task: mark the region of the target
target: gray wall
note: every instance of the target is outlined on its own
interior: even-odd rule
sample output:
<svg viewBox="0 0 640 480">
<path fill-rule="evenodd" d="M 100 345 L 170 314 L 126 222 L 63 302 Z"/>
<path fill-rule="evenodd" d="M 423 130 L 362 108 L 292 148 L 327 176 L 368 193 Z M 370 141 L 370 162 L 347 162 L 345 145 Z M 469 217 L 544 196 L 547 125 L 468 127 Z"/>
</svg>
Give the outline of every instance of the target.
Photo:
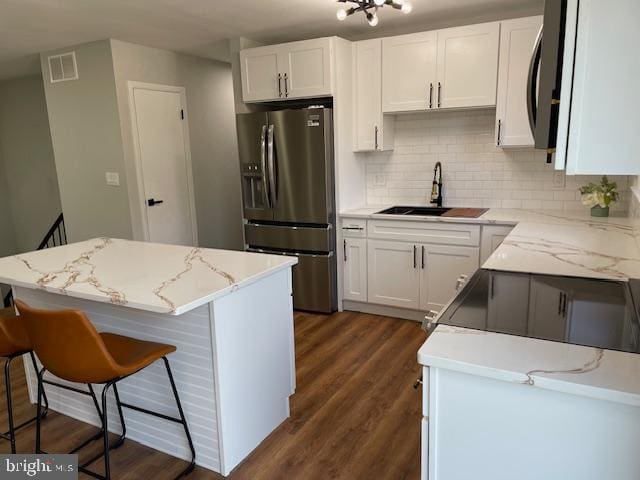
<svg viewBox="0 0 640 480">
<path fill-rule="evenodd" d="M 7 256 L 16 253 L 16 245 L 12 214 L 7 186 L 7 182 L 1 147 L 0 150 L 0 257 Z"/>
<path fill-rule="evenodd" d="M 40 75 L 0 81 L 0 146 L 7 183 L 0 188 L 7 199 L 2 201 L 3 205 L 9 204 L 15 233 L 15 248 L 17 252 L 33 251 L 42 240 L 45 234 L 61 212 L 61 206 L 42 79 Z M 2 224 L 7 225 L 3 218 Z"/>
<path fill-rule="evenodd" d="M 103 40 L 40 54 L 51 134 L 61 198 L 69 240 L 76 241 L 99 236 L 107 236 L 119 238 L 132 238 L 132 231 L 121 134 L 110 40 Z M 67 52 L 75 50 L 79 75 L 79 80 L 50 83 L 47 56 L 53 53 Z M 120 187 L 106 186 L 105 172 L 116 172 L 120 174 Z"/>
<path fill-rule="evenodd" d="M 243 249 L 240 182 L 235 121 L 232 72 L 229 64 L 216 61 L 128 43 L 116 40 L 111 41 L 125 162 L 127 170 L 129 195 L 131 200 L 130 213 L 133 220 L 133 238 L 142 238 L 141 227 L 141 209 L 136 205 L 138 196 L 129 102 L 128 81 L 133 81 L 185 87 L 186 91 L 191 153 L 194 176 L 194 183 L 199 242 L 199 246 L 232 249 Z"/>
</svg>

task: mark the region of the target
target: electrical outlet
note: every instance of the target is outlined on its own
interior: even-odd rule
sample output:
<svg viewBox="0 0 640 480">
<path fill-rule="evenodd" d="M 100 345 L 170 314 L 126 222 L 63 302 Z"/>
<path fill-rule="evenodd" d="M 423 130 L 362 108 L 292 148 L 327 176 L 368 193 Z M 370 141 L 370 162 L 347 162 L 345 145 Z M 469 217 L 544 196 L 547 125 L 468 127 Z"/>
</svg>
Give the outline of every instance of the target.
<svg viewBox="0 0 640 480">
<path fill-rule="evenodd" d="M 554 173 L 554 177 L 553 184 L 554 182 L 554 187 L 560 188 L 564 188 L 566 185 L 566 176 L 564 171 L 557 171 L 555 172 Z"/>
<path fill-rule="evenodd" d="M 106 184 L 110 186 L 118 186 L 120 185 L 119 174 L 116 172 L 106 172 L 105 174 L 106 180 Z"/>
<path fill-rule="evenodd" d="M 377 187 L 384 187 L 386 184 L 386 177 L 383 175 L 376 175 L 374 181 L 374 186 Z"/>
</svg>

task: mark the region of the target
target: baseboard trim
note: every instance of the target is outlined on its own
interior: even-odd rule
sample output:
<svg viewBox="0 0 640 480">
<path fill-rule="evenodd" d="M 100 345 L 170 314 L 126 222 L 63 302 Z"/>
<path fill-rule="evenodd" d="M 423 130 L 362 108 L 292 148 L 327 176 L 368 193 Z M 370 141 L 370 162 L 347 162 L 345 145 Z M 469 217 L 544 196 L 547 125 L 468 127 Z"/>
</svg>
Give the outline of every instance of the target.
<svg viewBox="0 0 640 480">
<path fill-rule="evenodd" d="M 343 310 L 352 311 L 397 318 L 421 322 L 424 318 L 425 312 L 418 310 L 413 310 L 361 302 L 347 300 L 343 300 Z"/>
</svg>

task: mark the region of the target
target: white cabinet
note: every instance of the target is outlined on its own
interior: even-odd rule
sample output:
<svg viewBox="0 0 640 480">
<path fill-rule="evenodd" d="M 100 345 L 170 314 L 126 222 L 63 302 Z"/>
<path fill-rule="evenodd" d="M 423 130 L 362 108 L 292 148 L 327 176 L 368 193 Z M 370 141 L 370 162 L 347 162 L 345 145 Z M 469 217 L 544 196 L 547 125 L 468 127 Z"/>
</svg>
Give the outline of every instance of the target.
<svg viewBox="0 0 640 480">
<path fill-rule="evenodd" d="M 497 226 L 491 225 L 489 226 L 483 226 L 481 234 L 480 255 L 480 265 L 481 267 L 504 240 L 513 228 L 510 226 Z"/>
<path fill-rule="evenodd" d="M 491 106 L 496 104 L 496 94 L 500 22 L 494 22 L 446 29 L 438 31 L 437 36 L 438 51 L 437 58 L 437 104 L 439 108 L 459 108 Z"/>
<path fill-rule="evenodd" d="M 496 93 L 500 22 L 481 24 L 386 38 L 382 42 L 382 110 L 387 113 L 392 112 L 422 111 L 443 108 L 463 108 L 491 106 L 496 104 Z"/>
<path fill-rule="evenodd" d="M 365 302 L 367 301 L 367 241 L 363 238 L 345 238 L 343 241 L 343 286 L 344 290 L 343 295 L 343 299 Z"/>
<path fill-rule="evenodd" d="M 328 96 L 332 95 L 333 89 L 333 38 L 320 38 L 310 40 L 242 50 L 240 54 L 243 96 L 244 102 L 253 102 Z"/>
<path fill-rule="evenodd" d="M 435 31 L 384 38 L 382 42 L 382 112 L 401 112 L 425 110 L 435 106 L 435 92 L 437 60 L 437 34 Z"/>
<path fill-rule="evenodd" d="M 354 83 L 353 87 L 354 97 L 354 151 L 376 151 L 389 150 L 393 148 L 394 127 L 394 118 L 390 116 L 384 116 L 382 112 L 381 81 L 382 83 L 382 39 L 373 39 L 354 43 Z"/>
<path fill-rule="evenodd" d="M 479 252 L 478 248 L 441 245 L 424 244 L 419 246 L 421 271 L 420 286 L 420 309 L 425 310 L 431 310 L 440 311 L 445 304 L 456 294 L 456 284 L 460 275 L 471 275 L 478 269 Z"/>
<path fill-rule="evenodd" d="M 368 250 L 367 254 L 368 260 L 368 302 L 411 309 L 418 309 L 420 304 L 420 270 L 418 266 L 418 246 L 405 242 L 373 240 L 368 240 L 367 244 Z"/>
<path fill-rule="evenodd" d="M 563 72 L 556 169 L 566 167 L 567 174 L 592 174 L 635 175 L 640 174 L 640 147 L 638 141 L 638 126 L 640 122 L 640 91 L 638 84 L 640 69 L 636 47 L 640 44 L 640 30 L 636 24 L 640 15 L 640 3 L 636 0 L 619 0 L 612 2 L 581 0 L 572 0 L 568 2 L 564 65 L 574 65 L 574 69 L 564 68 Z M 568 129 L 568 146 L 565 140 Z"/>
<path fill-rule="evenodd" d="M 554 281 L 548 281 L 545 277 L 539 278 L 535 277 L 531 277 L 530 286 L 529 309 L 527 334 L 539 338 L 551 340 L 560 340 L 566 338 L 568 324 L 567 320 L 570 316 L 570 301 L 568 293 L 563 290 L 559 285 L 554 285 Z"/>
<path fill-rule="evenodd" d="M 530 277 L 525 275 L 502 272 L 491 272 L 487 318 L 487 326 L 489 330 L 523 335 L 527 332 L 527 320 L 529 309 Z M 516 323 L 513 319 L 519 319 L 521 323 Z"/>
<path fill-rule="evenodd" d="M 261 47 L 244 50 L 240 52 L 243 99 L 246 102 L 265 100 L 274 100 L 279 98 L 282 94 L 278 84 L 279 69 L 278 64 L 279 46 L 273 46 Z"/>
<path fill-rule="evenodd" d="M 499 67 L 496 112 L 496 145 L 503 147 L 516 147 L 533 146 L 534 142 L 529 123 L 526 106 L 527 104 L 526 93 L 529 65 L 536 38 L 542 24 L 542 16 L 531 17 L 509 20 L 501 22 Z"/>
</svg>

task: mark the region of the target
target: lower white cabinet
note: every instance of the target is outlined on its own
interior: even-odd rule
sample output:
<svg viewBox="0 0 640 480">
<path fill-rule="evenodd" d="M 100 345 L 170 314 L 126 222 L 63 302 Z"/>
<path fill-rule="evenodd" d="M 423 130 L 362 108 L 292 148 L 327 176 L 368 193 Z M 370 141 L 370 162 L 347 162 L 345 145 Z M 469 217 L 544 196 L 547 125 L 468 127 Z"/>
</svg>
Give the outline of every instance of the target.
<svg viewBox="0 0 640 480">
<path fill-rule="evenodd" d="M 470 275 L 479 267 L 479 248 L 429 244 L 416 244 L 405 242 L 378 240 L 368 240 L 368 302 L 413 309 L 438 311 L 455 295 L 457 279 L 463 274 Z"/>
<path fill-rule="evenodd" d="M 367 301 L 367 240 L 364 238 L 345 238 L 343 242 L 343 262 L 344 268 L 343 285 L 344 291 L 343 295 L 344 299 L 365 302 Z"/>
<path fill-rule="evenodd" d="M 491 255 L 500 245 L 504 240 L 513 228 L 512 226 L 497 226 L 491 225 L 489 226 L 483 226 L 481 231 L 480 266 L 482 266 Z"/>
<path fill-rule="evenodd" d="M 420 283 L 420 309 L 440 311 L 445 304 L 456 294 L 456 282 L 460 276 L 473 274 L 479 266 L 479 248 L 424 244 L 419 246 L 421 274 Z"/>
<path fill-rule="evenodd" d="M 407 242 L 376 240 L 369 239 L 367 243 L 368 251 L 368 302 L 417 310 L 420 306 L 420 278 L 421 274 L 418 263 L 418 246 Z"/>
<path fill-rule="evenodd" d="M 529 308 L 530 276 L 505 272 L 491 272 L 487 317 L 487 325 L 489 330 L 497 331 L 519 335 L 525 335 L 527 331 L 527 319 Z M 521 319 L 520 325 L 513 321 L 514 318 Z"/>
</svg>

